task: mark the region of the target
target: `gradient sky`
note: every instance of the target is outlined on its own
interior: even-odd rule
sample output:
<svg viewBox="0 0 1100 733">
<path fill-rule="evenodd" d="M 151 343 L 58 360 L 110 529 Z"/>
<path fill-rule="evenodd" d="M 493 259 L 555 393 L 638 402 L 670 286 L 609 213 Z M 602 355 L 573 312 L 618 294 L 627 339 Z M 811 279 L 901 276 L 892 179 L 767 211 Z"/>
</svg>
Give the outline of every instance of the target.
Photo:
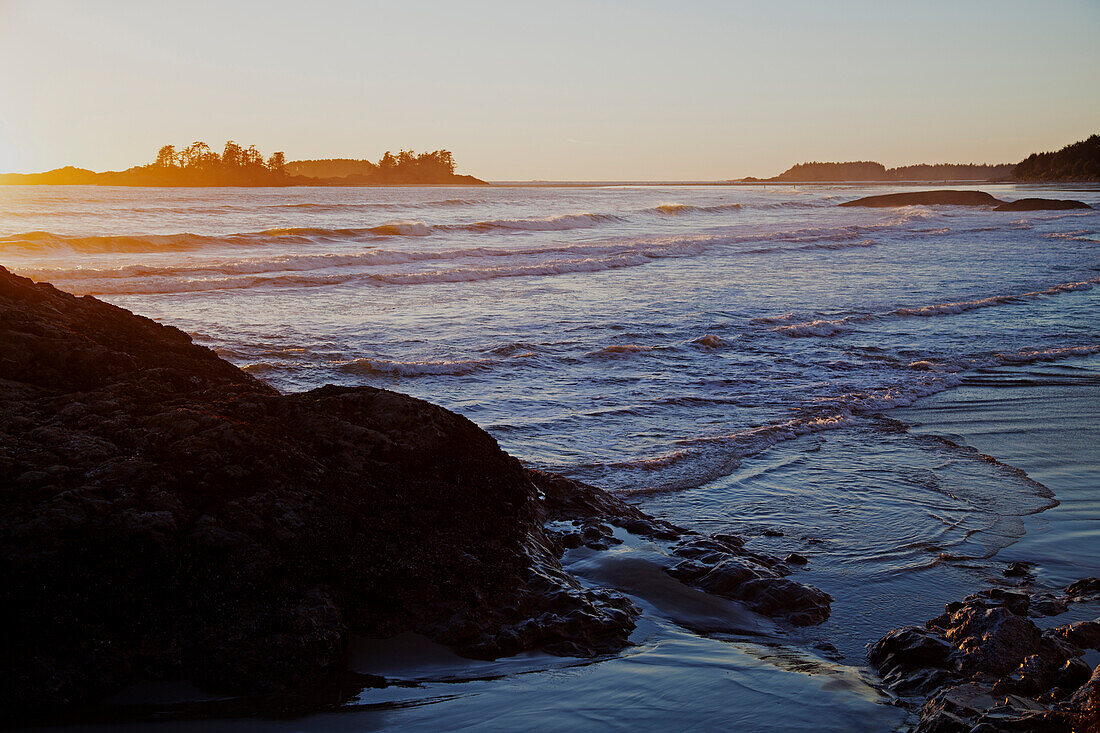
<svg viewBox="0 0 1100 733">
<path fill-rule="evenodd" d="M 1096 0 L 1000 0 L 800 2 L 628 1 L 604 2 L 347 2 L 312 0 L 249 2 L 125 2 L 65 0 L 0 0 L 0 171 L 37 171 L 70 164 L 104 171 L 149 162 L 160 145 L 205 140 L 218 150 L 228 137 L 290 158 L 377 157 L 386 149 L 451 149 L 462 170 L 488 179 L 711 179 L 774 175 L 797 161 L 873 159 L 891 165 L 919 162 L 1015 162 L 1031 151 L 1053 149 L 1100 131 L 1100 2 Z"/>
</svg>

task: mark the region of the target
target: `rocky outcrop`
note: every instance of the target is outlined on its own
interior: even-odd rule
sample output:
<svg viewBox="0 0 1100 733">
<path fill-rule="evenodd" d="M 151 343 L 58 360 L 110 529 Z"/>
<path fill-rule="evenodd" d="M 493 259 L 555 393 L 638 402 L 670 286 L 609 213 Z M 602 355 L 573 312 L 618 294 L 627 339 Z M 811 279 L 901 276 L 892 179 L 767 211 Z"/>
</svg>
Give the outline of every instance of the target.
<svg viewBox="0 0 1100 733">
<path fill-rule="evenodd" d="M 279 694 L 343 677 L 350 637 L 420 633 L 472 657 L 492 658 L 532 648 L 582 657 L 614 652 L 626 645 L 638 611 L 630 600 L 612 591 L 585 586 L 563 570 L 559 557 L 570 547 L 606 548 L 618 541 L 613 527 L 671 544 L 692 533 L 650 516 L 597 488 L 525 468 L 469 420 L 429 403 L 382 389 L 327 387 L 285 396 L 220 359 L 182 332 L 89 297 L 79 298 L 0 269 L 0 601 L 8 621 L 0 630 L 6 660 L 0 672 L 0 707 L 15 715 L 92 703 L 140 680 L 187 680 L 222 693 Z M 716 539 L 751 571 L 740 585 L 692 579 L 766 614 L 798 624 L 822 618 L 823 593 L 785 579 L 785 564 Z"/>
<path fill-rule="evenodd" d="M 1003 203 L 995 207 L 994 211 L 1027 211 L 1091 209 L 1092 207 L 1083 202 L 1075 200 L 1066 200 L 1035 198 L 1027 198 Z"/>
<path fill-rule="evenodd" d="M 817 588 L 787 579 L 792 567 L 779 559 L 745 549 L 743 539 L 735 535 L 718 534 L 707 537 L 687 537 L 671 549 L 671 554 L 682 560 L 668 570 L 669 574 L 683 582 L 714 594 L 738 601 L 757 612 L 799 626 L 819 624 L 829 619 L 832 597 Z"/>
<path fill-rule="evenodd" d="M 1015 590 L 993 589 L 947 605 L 945 613 L 922 626 L 893 630 L 869 648 L 868 658 L 879 670 L 885 683 L 900 695 L 927 698 L 920 710 L 919 731 L 1100 731 L 1097 705 L 1100 680 L 1083 658 L 1086 650 L 1100 648 L 1100 620 L 1080 622 L 1041 631 L 1032 620 L 1031 596 Z M 1085 599 L 1080 590 L 1093 587 L 1095 577 L 1071 585 L 1062 597 L 1066 603 Z"/>
<path fill-rule="evenodd" d="M 381 389 L 327 387 L 296 395 L 281 395 L 190 341 L 188 335 L 88 297 L 79 298 L 0 270 L 0 601 L 9 620 L 0 632 L 7 659 L 0 705 L 12 711 L 93 701 L 139 679 L 187 679 L 233 693 L 288 689 L 340 670 L 351 632 L 377 636 L 415 630 L 472 656 L 497 656 L 535 647 L 561 653 L 588 655 L 620 649 L 633 626 L 633 604 L 614 593 L 585 589 L 563 572 L 541 524 L 545 511 L 529 473 L 471 421 L 428 403 Z"/>
<path fill-rule="evenodd" d="M 945 205 L 978 207 L 987 206 L 996 211 L 1027 211 L 1081 209 L 1091 209 L 1089 205 L 1081 201 L 1029 198 L 1008 202 L 998 199 L 987 193 L 979 191 L 937 190 L 933 191 L 907 192 L 866 197 L 838 204 L 843 207 L 898 207 L 916 205 Z"/>
<path fill-rule="evenodd" d="M 908 192 L 871 196 L 838 204 L 843 207 L 895 207 L 915 205 L 993 206 L 1004 203 L 1000 200 L 987 193 L 978 191 L 935 190 L 931 191 Z"/>
</svg>

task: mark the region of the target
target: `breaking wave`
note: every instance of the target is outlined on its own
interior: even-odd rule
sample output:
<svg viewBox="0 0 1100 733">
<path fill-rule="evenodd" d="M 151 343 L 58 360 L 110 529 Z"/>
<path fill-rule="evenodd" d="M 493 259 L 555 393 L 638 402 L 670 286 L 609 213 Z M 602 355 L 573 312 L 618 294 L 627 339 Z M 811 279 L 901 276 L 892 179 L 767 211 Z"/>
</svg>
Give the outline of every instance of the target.
<svg viewBox="0 0 1100 733">
<path fill-rule="evenodd" d="M 646 213 L 653 213 L 665 216 L 675 216 L 694 213 L 718 213 L 730 211 L 735 211 L 741 209 L 742 205 L 738 203 L 730 203 L 711 205 L 694 205 L 674 203 L 664 203 L 643 211 Z"/>
<path fill-rule="evenodd" d="M 701 244 L 620 248 L 557 248 L 531 251 L 527 254 L 562 253 L 569 255 L 591 255 L 530 263 L 514 263 L 493 267 L 458 267 L 415 272 L 317 272 L 310 266 L 305 273 L 271 273 L 267 270 L 253 271 L 257 268 L 246 263 L 236 265 L 234 274 L 225 274 L 220 268 L 191 268 L 191 273 L 202 276 L 181 280 L 178 271 L 157 272 L 155 267 L 140 277 L 132 269 L 123 277 L 95 276 L 95 271 L 69 271 L 81 273 L 70 280 L 56 272 L 52 280 L 79 294 L 151 294 L 262 287 L 314 287 L 338 285 L 355 282 L 380 286 L 469 282 L 515 277 L 549 276 L 610 270 L 639 266 L 662 259 L 698 255 L 706 249 Z M 358 264 L 391 264 L 422 259 L 450 259 L 446 257 L 432 256 L 415 257 L 416 253 L 381 253 L 373 263 L 367 258 Z M 488 256 L 515 255 L 515 251 L 501 250 Z M 33 276 L 45 273 L 22 271 Z"/>
<path fill-rule="evenodd" d="M 1041 290 L 1015 294 L 992 296 L 974 300 L 937 304 L 913 308 L 900 308 L 880 313 L 855 314 L 836 319 L 822 319 L 801 323 L 779 326 L 772 330 L 792 337 L 827 336 L 846 330 L 850 324 L 868 322 L 892 318 L 923 317 L 931 317 L 957 314 L 972 310 L 1007 304 L 1016 304 L 1027 300 L 1071 292 L 1090 289 L 1100 282 L 1100 277 L 1087 280 L 1060 284 Z"/>
<path fill-rule="evenodd" d="M 483 221 L 471 224 L 439 225 L 438 229 L 449 231 L 469 231 L 473 232 L 496 231 L 563 231 L 572 229 L 593 227 L 602 224 L 622 221 L 621 217 L 609 214 L 581 213 L 560 215 L 538 218 L 502 219 Z"/>
<path fill-rule="evenodd" d="M 448 361 L 395 361 L 380 359 L 358 358 L 350 361 L 340 363 L 335 367 L 340 371 L 351 374 L 380 374 L 409 377 L 435 375 L 462 375 L 488 368 L 500 363 L 500 360 L 484 359 L 475 359 Z"/>
<path fill-rule="evenodd" d="M 601 348 L 591 353 L 592 356 L 602 357 L 638 353 L 652 351 L 659 348 L 651 345 L 629 344 L 616 344 Z"/>
</svg>

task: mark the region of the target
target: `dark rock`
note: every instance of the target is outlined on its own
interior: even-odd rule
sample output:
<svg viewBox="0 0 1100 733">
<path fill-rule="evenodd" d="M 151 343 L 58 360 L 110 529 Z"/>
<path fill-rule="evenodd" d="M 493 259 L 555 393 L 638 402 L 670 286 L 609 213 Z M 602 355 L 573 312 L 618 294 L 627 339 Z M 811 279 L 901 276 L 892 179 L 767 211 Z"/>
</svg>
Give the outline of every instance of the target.
<svg viewBox="0 0 1100 733">
<path fill-rule="evenodd" d="M 995 206 L 1004 202 L 985 192 L 975 191 L 937 190 L 899 193 L 871 196 L 839 204 L 845 207 L 897 207 L 915 205 Z"/>
<path fill-rule="evenodd" d="M 1025 577 L 1032 574 L 1032 567 L 1030 563 L 1020 562 L 1011 562 L 1003 572 L 1004 577 Z"/>
<path fill-rule="evenodd" d="M 808 563 L 808 559 L 804 556 L 797 553 L 790 553 L 785 557 L 785 561 L 789 564 L 796 565 L 805 565 Z"/>
<path fill-rule="evenodd" d="M 1100 651 L 1100 619 L 1088 621 L 1082 621 L 1053 629 L 1051 633 L 1073 645 L 1085 649 L 1090 649 Z"/>
<path fill-rule="evenodd" d="M 493 657 L 532 648 L 573 655 L 601 654 L 625 646 L 638 609 L 617 593 L 583 588 L 556 560 L 561 545 L 542 530 L 547 515 L 609 512 L 614 521 L 637 520 L 656 533 L 672 530 L 595 488 L 529 472 L 469 420 L 426 402 L 380 389 L 328 387 L 284 396 L 193 343 L 185 333 L 88 297 L 79 298 L 0 270 L 0 582 L 0 603 L 8 620 L 0 631 L 8 682 L 0 687 L 0 706 L 9 713 L 96 701 L 142 679 L 186 679 L 227 692 L 272 692 L 292 689 L 340 673 L 351 632 L 374 637 L 416 631 L 471 656 Z M 601 542 L 611 529 L 594 521 Z"/>
<path fill-rule="evenodd" d="M 663 520 L 653 518 L 618 498 L 596 487 L 542 471 L 530 470 L 529 475 L 541 494 L 544 518 L 550 520 L 587 522 L 593 520 L 611 523 L 637 535 L 658 539 L 678 539 L 687 531 Z"/>
<path fill-rule="evenodd" d="M 929 700 L 921 709 L 921 721 L 916 730 L 921 733 L 952 731 L 968 732 L 981 731 L 1041 731 L 1060 730 L 1052 727 L 1052 720 L 1048 708 L 1032 700 L 1014 695 L 995 697 L 990 694 L 987 688 L 978 683 L 965 683 L 943 690 Z"/>
<path fill-rule="evenodd" d="M 1039 646 L 1035 653 L 1024 658 L 1018 666 L 995 683 L 993 690 L 996 694 L 1017 693 L 1036 697 L 1054 687 L 1061 688 L 1061 696 L 1076 689 L 1092 672 L 1086 663 L 1083 677 L 1079 666 L 1084 663 L 1078 658 L 1084 653 L 1082 649 L 1065 641 L 1049 631 L 1042 635 Z"/>
<path fill-rule="evenodd" d="M 785 534 L 781 531 L 772 529 L 765 529 L 762 534 L 766 537 L 781 537 Z"/>
<path fill-rule="evenodd" d="M 1026 594 L 996 588 L 947 604 L 944 614 L 927 622 L 924 628 L 914 627 L 892 631 L 869 648 L 868 659 L 879 669 L 885 683 L 900 694 L 930 696 L 921 709 L 918 731 L 1090 731 L 1100 733 L 1097 697 L 1100 679 L 1082 658 L 1085 648 L 1100 641 L 1100 620 L 1075 623 L 1042 632 L 1025 616 L 1031 610 Z M 1087 579 L 1070 586 L 1074 595 L 1093 592 L 1096 579 Z"/>
<path fill-rule="evenodd" d="M 795 626 L 803 626 L 821 624 L 830 617 L 832 596 L 812 586 L 781 578 L 760 577 L 743 583 L 736 591 L 724 595 L 742 602 L 754 611 L 770 617 L 783 620 Z"/>
<path fill-rule="evenodd" d="M 1075 733 L 1100 733 L 1100 665 L 1094 671 L 1090 679 L 1077 690 L 1068 702 L 1064 709 L 1065 720 L 1068 724 L 1065 730 L 1071 730 Z"/>
<path fill-rule="evenodd" d="M 903 694 L 928 694 L 946 682 L 950 677 L 948 670 L 953 666 L 950 659 L 953 649 L 952 645 L 926 629 L 915 627 L 892 630 L 869 648 L 868 658 L 880 671 L 886 683 Z"/>
<path fill-rule="evenodd" d="M 985 192 L 975 191 L 938 190 L 909 192 L 871 196 L 841 203 L 845 207 L 897 207 L 915 205 L 993 206 L 995 211 L 1027 211 L 1050 210 L 1091 209 L 1088 204 L 1074 200 L 1062 200 L 1035 198 L 1027 198 L 1009 202 L 1002 201 Z"/>
<path fill-rule="evenodd" d="M 1093 208 L 1084 202 L 1074 200 L 1065 200 L 1034 198 L 1027 198 L 1003 203 L 995 207 L 994 211 L 1025 211 L 1090 209 Z"/>
<path fill-rule="evenodd" d="M 1100 599 L 1100 579 L 1093 577 L 1089 577 L 1077 581 L 1069 585 L 1066 590 L 1066 597 L 1070 600 L 1076 602 L 1080 602 Z"/>
<path fill-rule="evenodd" d="M 1041 633 L 1030 619 L 1016 614 L 1003 607 L 985 608 L 968 607 L 953 614 L 945 633 L 945 638 L 955 646 L 954 660 L 959 671 L 966 676 L 979 673 L 997 676 L 1004 675 L 1016 668 L 1024 658 L 1038 651 Z"/>
<path fill-rule="evenodd" d="M 1056 616 L 1066 612 L 1068 609 L 1068 604 L 1064 599 L 1051 597 L 1042 597 L 1037 599 L 1033 598 L 1029 610 L 1030 614 L 1037 617 L 1048 616 Z"/>
<path fill-rule="evenodd" d="M 829 617 L 832 598 L 818 589 L 783 578 L 791 570 L 778 559 L 746 550 L 741 539 L 735 536 L 718 534 L 708 537 L 695 537 L 684 540 L 672 549 L 672 555 L 686 559 L 666 571 L 671 575 L 681 581 L 711 593 L 740 602 L 756 612 L 797 625 L 811 625 L 821 623 Z"/>
</svg>

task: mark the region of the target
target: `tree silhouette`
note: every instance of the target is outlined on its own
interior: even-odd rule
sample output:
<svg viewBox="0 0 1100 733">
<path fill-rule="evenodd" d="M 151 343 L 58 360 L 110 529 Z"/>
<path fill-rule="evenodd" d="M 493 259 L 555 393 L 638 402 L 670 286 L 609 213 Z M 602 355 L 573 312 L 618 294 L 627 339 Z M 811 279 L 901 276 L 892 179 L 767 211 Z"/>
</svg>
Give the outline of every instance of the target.
<svg viewBox="0 0 1100 733">
<path fill-rule="evenodd" d="M 281 175 L 285 173 L 286 162 L 284 153 L 280 151 L 272 154 L 268 160 L 267 165 L 268 170 Z"/>
<path fill-rule="evenodd" d="M 231 140 L 226 142 L 222 153 L 221 162 L 223 166 L 236 167 L 240 166 L 243 159 L 243 149 L 235 142 Z"/>
<path fill-rule="evenodd" d="M 170 145 L 164 145 L 158 152 L 154 165 L 161 168 L 170 168 L 177 164 L 177 155 L 174 146 Z"/>
</svg>

